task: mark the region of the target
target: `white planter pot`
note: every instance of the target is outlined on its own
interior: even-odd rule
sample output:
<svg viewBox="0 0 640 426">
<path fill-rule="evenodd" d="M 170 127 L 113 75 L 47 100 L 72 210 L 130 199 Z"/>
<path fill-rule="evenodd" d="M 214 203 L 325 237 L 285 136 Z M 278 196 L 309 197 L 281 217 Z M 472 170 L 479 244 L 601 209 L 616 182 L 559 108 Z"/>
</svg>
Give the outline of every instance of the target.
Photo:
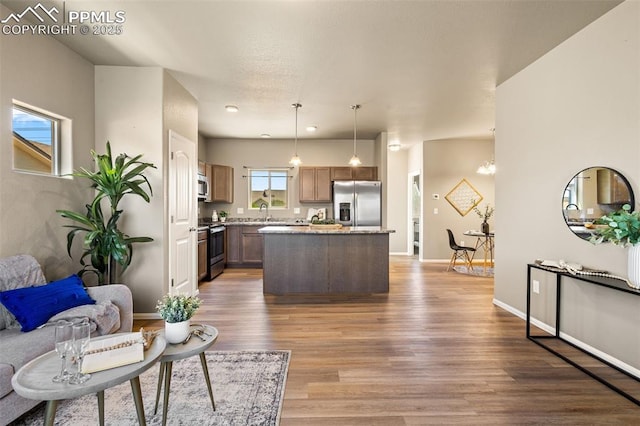
<svg viewBox="0 0 640 426">
<path fill-rule="evenodd" d="M 640 288 L 640 245 L 637 245 L 628 247 L 628 278 L 632 285 L 636 289 Z"/>
<path fill-rule="evenodd" d="M 189 334 L 190 330 L 190 320 L 176 323 L 169 323 L 165 322 L 165 338 L 169 344 L 174 344 L 181 343 L 186 339 Z"/>
</svg>

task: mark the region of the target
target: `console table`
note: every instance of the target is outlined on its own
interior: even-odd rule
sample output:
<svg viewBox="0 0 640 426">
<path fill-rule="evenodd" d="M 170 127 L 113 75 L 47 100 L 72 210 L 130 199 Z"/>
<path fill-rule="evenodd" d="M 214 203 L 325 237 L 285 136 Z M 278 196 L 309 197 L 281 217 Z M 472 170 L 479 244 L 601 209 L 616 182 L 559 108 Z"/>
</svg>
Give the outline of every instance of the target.
<svg viewBox="0 0 640 426">
<path fill-rule="evenodd" d="M 552 339 L 561 341 L 575 348 L 608 366 L 639 382 L 640 378 L 614 365 L 589 351 L 574 344 L 561 337 L 561 327 L 560 318 L 562 305 L 561 293 L 563 278 L 567 277 L 581 282 L 600 286 L 634 295 L 640 296 L 640 291 L 629 287 L 624 281 L 600 276 L 584 275 L 574 275 L 565 270 L 533 264 L 527 264 L 527 289 L 526 312 L 526 338 L 532 341 L 608 387 L 636 404 L 640 406 L 640 400 L 597 374 L 549 346 L 545 345 L 545 340 Z M 548 334 L 542 335 L 531 335 L 531 273 L 532 269 L 537 269 L 556 275 L 555 335 Z"/>
</svg>

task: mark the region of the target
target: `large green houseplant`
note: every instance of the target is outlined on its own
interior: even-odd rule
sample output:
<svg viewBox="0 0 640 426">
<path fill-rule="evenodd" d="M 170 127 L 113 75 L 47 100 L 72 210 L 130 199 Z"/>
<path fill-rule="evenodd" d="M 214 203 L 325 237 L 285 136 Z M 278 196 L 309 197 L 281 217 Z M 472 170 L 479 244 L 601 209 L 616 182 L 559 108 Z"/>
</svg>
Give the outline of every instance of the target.
<svg viewBox="0 0 640 426">
<path fill-rule="evenodd" d="M 640 289 L 640 212 L 632 210 L 631 204 L 624 204 L 621 209 L 610 213 L 600 218 L 595 222 L 597 226 L 590 240 L 593 244 L 598 244 L 602 242 L 610 242 L 615 245 L 623 247 L 628 247 L 627 251 L 628 261 L 627 265 L 628 283 L 632 288 Z"/>
<path fill-rule="evenodd" d="M 621 209 L 607 214 L 596 220 L 595 224 L 606 226 L 597 227 L 594 234 L 590 239 L 592 243 L 597 244 L 603 242 L 610 242 L 616 245 L 625 246 L 631 245 L 634 246 L 640 242 L 640 212 L 636 211 L 632 212 L 630 204 L 624 204 Z"/>
<path fill-rule="evenodd" d="M 144 173 L 148 168 L 155 168 L 154 164 L 139 161 L 141 155 L 130 157 L 126 154 L 120 154 L 114 159 L 111 152 L 110 142 L 106 142 L 106 154 L 99 154 L 92 150 L 91 154 L 95 163 L 96 171 L 90 171 L 84 168 L 74 172 L 72 176 L 87 178 L 92 182 L 91 187 L 95 189 L 95 196 L 91 203 L 86 205 L 86 214 L 67 210 L 56 210 L 62 217 L 72 220 L 76 224 L 64 226 L 71 229 L 67 235 L 67 252 L 72 257 L 71 249 L 76 235 L 84 232 L 83 247 L 80 262 L 83 268 L 78 272 L 79 276 L 93 272 L 97 277 L 99 285 L 117 282 L 116 264 L 120 266 L 122 273 L 131 264 L 133 249 L 133 244 L 154 241 L 149 237 L 131 237 L 118 229 L 118 221 L 124 212 L 117 207 L 125 195 L 138 195 L 148 203 L 152 194 L 152 188 Z M 108 204 L 110 212 L 107 216 L 103 211 L 103 204 Z"/>
</svg>

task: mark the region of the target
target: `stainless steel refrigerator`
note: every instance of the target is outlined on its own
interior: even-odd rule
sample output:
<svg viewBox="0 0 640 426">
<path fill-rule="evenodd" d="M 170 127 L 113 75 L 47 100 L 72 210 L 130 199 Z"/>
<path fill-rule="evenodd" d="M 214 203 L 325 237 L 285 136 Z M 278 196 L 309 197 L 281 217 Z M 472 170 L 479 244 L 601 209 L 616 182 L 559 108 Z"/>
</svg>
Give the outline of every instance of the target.
<svg viewBox="0 0 640 426">
<path fill-rule="evenodd" d="M 381 226 L 382 222 L 381 207 L 381 181 L 334 181 L 333 186 L 334 218 L 336 222 L 346 226 Z"/>
</svg>

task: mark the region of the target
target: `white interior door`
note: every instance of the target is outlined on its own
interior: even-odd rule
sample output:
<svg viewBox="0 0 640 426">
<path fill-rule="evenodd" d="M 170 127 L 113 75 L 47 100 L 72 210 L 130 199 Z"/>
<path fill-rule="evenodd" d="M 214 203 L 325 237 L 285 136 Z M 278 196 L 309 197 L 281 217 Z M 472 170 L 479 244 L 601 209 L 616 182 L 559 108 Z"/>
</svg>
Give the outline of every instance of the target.
<svg viewBox="0 0 640 426">
<path fill-rule="evenodd" d="M 408 234 L 409 239 L 408 243 L 410 248 L 410 253 L 417 256 L 422 261 L 423 224 L 422 217 L 422 202 L 420 178 L 420 172 L 410 172 L 408 178 L 408 193 L 409 207 L 408 228 L 410 232 Z"/>
<path fill-rule="evenodd" d="M 195 143 L 170 130 L 169 135 L 170 162 L 169 167 L 169 243 L 169 275 L 170 279 L 169 288 L 169 294 L 181 294 L 194 295 L 198 293 L 197 284 L 197 215 L 196 211 L 197 205 L 196 184 L 195 180 L 197 163 Z"/>
</svg>

